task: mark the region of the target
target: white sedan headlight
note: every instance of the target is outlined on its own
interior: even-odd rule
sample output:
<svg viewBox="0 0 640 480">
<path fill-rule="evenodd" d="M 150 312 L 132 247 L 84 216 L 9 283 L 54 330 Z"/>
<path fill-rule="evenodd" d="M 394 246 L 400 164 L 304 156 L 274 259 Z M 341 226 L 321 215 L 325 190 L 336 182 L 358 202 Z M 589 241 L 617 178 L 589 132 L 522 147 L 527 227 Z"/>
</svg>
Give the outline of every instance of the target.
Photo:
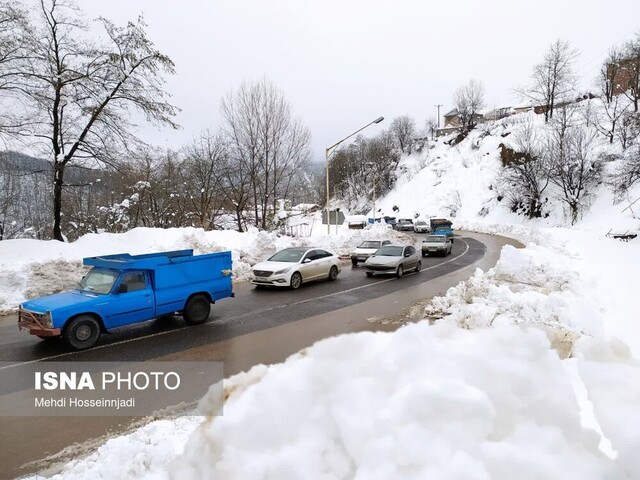
<svg viewBox="0 0 640 480">
<path fill-rule="evenodd" d="M 284 274 L 290 271 L 292 267 L 288 267 L 286 268 L 285 268 L 275 272 L 276 275 Z"/>
</svg>

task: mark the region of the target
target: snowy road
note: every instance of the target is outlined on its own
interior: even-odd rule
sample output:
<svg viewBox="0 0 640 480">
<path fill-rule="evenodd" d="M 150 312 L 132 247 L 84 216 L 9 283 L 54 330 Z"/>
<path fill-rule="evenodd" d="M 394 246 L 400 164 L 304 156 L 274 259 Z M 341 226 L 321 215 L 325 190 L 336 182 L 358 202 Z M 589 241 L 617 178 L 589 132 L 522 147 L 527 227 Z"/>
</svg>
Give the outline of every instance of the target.
<svg viewBox="0 0 640 480">
<path fill-rule="evenodd" d="M 502 245 L 515 242 L 485 235 L 471 234 L 457 238 L 451 257 L 424 258 L 421 274 L 407 275 L 401 279 L 389 277 L 366 278 L 362 267 L 345 266 L 337 282 L 323 282 L 306 285 L 298 291 L 281 290 L 256 290 L 246 283 L 235 286 L 236 298 L 223 301 L 213 306 L 210 322 L 196 327 L 185 327 L 181 319 L 167 322 L 153 322 L 123 329 L 102 338 L 97 348 L 84 352 L 68 352 L 62 344 L 45 344 L 18 332 L 15 318 L 7 317 L 0 320 L 0 361 L 17 364 L 48 359 L 83 361 L 208 360 L 224 362 L 225 376 L 247 369 L 256 364 L 277 362 L 320 339 L 342 333 L 366 330 L 393 330 L 399 323 L 387 323 L 379 320 L 395 316 L 415 302 L 439 294 L 472 274 L 476 267 L 488 268 L 494 264 Z M 74 443 L 125 430 L 128 422 L 125 418 L 46 418 L 5 418 L 0 419 L 3 433 L 0 442 L 2 477 L 30 473 L 43 467 L 42 459 Z"/>
</svg>

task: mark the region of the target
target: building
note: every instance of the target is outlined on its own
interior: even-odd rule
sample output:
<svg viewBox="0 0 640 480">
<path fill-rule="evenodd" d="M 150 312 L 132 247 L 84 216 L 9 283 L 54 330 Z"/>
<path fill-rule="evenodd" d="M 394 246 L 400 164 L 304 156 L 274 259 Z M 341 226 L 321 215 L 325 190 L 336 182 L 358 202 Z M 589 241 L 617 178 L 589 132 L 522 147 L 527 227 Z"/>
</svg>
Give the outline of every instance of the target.
<svg viewBox="0 0 640 480">
<path fill-rule="evenodd" d="M 514 113 L 514 108 L 510 107 L 500 107 L 492 110 L 484 114 L 482 121 L 495 121 L 504 118 L 508 117 Z"/>
<path fill-rule="evenodd" d="M 640 68 L 640 61 L 636 58 L 629 58 L 617 63 L 611 64 L 607 64 L 607 78 L 612 80 L 612 94 L 617 95 L 622 94 L 631 89 L 638 78 L 638 71 Z"/>
</svg>

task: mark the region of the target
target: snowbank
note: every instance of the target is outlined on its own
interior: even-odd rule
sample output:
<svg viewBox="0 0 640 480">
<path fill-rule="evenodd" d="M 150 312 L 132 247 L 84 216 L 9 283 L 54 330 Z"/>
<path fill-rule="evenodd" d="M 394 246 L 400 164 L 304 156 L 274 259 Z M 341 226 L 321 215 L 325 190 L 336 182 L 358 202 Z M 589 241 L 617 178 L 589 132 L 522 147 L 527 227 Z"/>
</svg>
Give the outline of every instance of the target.
<svg viewBox="0 0 640 480">
<path fill-rule="evenodd" d="M 170 467 L 170 478 L 183 479 L 215 478 L 342 479 L 437 478 L 530 479 L 546 478 L 580 479 L 625 478 L 620 467 L 598 450 L 599 435 L 580 426 L 579 407 L 558 355 L 551 349 L 547 337 L 538 330 L 501 323 L 493 328 L 469 331 L 444 323 L 432 326 L 424 323 L 404 327 L 395 333 L 364 333 L 325 340 L 269 370 L 259 367 L 260 381 L 228 398 L 223 416 L 207 421 L 190 439 L 183 454 Z"/>
</svg>

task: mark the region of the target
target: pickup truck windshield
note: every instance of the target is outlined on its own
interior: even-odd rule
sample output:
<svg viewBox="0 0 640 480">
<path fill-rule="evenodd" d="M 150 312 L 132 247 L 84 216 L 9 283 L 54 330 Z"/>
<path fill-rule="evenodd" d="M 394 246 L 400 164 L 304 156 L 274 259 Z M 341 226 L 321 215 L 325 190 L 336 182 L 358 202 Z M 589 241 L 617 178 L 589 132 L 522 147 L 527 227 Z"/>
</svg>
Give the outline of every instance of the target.
<svg viewBox="0 0 640 480">
<path fill-rule="evenodd" d="M 118 272 L 104 269 L 92 269 L 78 284 L 80 290 L 90 292 L 104 294 L 108 294 L 111 290 L 118 276 Z"/>
</svg>

